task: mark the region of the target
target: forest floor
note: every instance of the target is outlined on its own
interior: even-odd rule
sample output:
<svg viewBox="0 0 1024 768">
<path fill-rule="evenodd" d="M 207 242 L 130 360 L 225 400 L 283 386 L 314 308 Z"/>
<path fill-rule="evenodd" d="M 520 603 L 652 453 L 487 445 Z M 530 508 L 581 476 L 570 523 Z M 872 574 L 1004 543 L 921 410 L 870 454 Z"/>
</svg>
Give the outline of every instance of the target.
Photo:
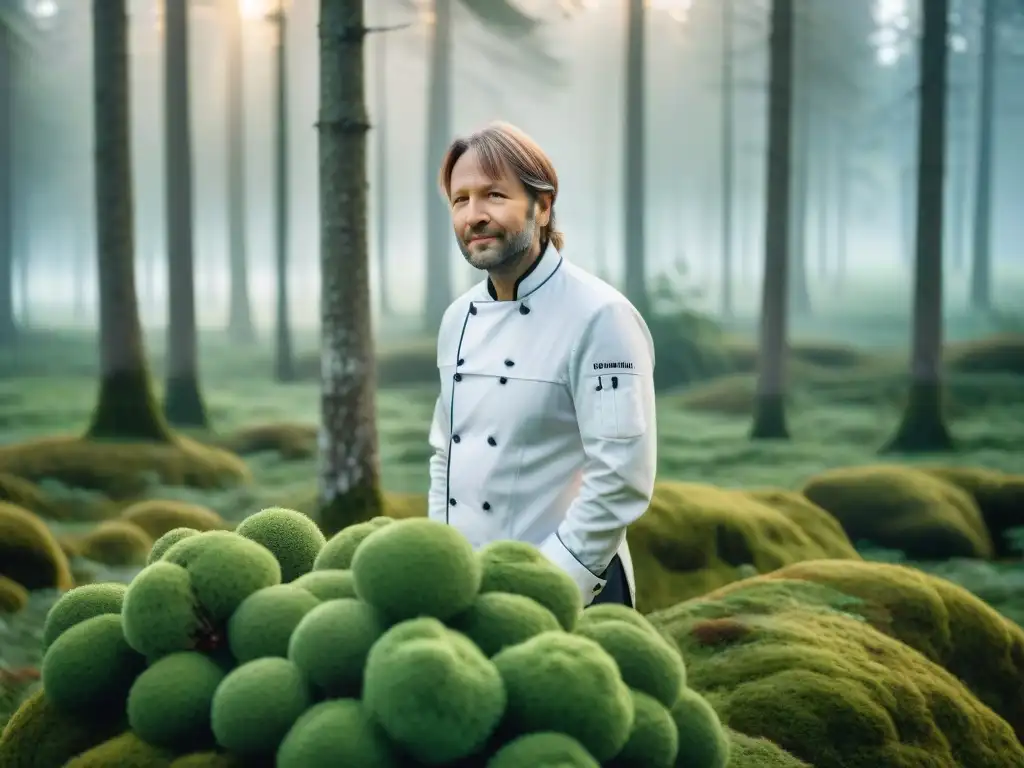
<svg viewBox="0 0 1024 768">
<path fill-rule="evenodd" d="M 890 462 L 942 464 L 1024 472 L 1024 387 L 1020 373 L 959 373 L 948 376 L 950 424 L 958 449 L 947 456 L 881 457 L 877 451 L 898 425 L 905 384 L 906 362 L 882 354 L 867 357 L 862 365 L 814 369 L 795 368 L 789 414 L 791 440 L 754 443 L 748 438 L 753 380 L 749 373 L 726 377 L 658 397 L 659 479 L 691 481 L 730 487 L 798 487 L 810 476 L 827 469 Z M 271 352 L 267 348 L 241 349 L 212 334 L 202 340 L 201 381 L 212 427 L 221 436 L 258 424 L 306 425 L 311 454 L 287 460 L 274 451 L 245 456 L 255 479 L 250 487 L 207 493 L 178 488 L 150 487 L 145 496 L 196 501 L 220 512 L 227 520 L 238 520 L 261 508 L 311 496 L 315 491 L 317 473 L 312 426 L 318 422 L 319 396 L 317 383 L 278 384 L 272 381 Z M 46 336 L 0 358 L 0 445 L 56 434 L 76 434 L 85 428 L 96 395 L 95 340 L 87 335 Z M 427 486 L 427 431 L 437 389 L 433 384 L 380 389 L 377 400 L 383 483 L 389 491 L 425 493 Z M 866 557 L 905 562 L 960 584 L 1024 626 L 1024 561 L 987 562 L 967 559 L 934 563 L 906 562 L 899 553 L 873 549 L 869 542 L 855 542 Z M 38 665 L 40 627 L 55 594 L 37 591 L 26 611 L 0 619 L 0 666 L 17 667 Z M 135 571 L 96 567 L 96 579 L 128 581 Z M 54 524 L 56 534 L 77 533 L 76 524 Z M 159 387 L 159 340 L 153 345 L 154 369 Z M 950 335 L 961 338 L 994 330 L 973 328 Z M 300 339 L 299 348 L 312 348 L 312 339 Z M 0 724 L 6 719 L 5 704 L 0 701 Z"/>
</svg>

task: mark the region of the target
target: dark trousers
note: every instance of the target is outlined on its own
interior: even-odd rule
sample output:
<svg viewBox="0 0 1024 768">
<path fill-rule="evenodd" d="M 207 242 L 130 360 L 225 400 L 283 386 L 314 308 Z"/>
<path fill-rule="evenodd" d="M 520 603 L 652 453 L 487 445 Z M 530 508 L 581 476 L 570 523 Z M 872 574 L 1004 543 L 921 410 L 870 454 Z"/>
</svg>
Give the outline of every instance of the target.
<svg viewBox="0 0 1024 768">
<path fill-rule="evenodd" d="M 608 567 L 601 577 L 607 580 L 605 587 L 594 599 L 590 605 L 611 603 L 620 604 L 629 607 L 634 607 L 631 600 L 629 586 L 626 576 L 624 567 L 619 556 L 615 554 Z"/>
</svg>

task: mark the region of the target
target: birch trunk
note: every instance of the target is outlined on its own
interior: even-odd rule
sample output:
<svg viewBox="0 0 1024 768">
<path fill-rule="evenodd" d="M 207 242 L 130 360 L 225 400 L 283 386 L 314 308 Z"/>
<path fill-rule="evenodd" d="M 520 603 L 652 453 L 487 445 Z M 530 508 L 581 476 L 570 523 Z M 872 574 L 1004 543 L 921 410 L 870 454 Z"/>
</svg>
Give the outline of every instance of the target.
<svg viewBox="0 0 1024 768">
<path fill-rule="evenodd" d="M 165 124 L 168 292 L 168 366 L 165 390 L 164 412 L 169 422 L 178 426 L 207 427 L 207 417 L 199 389 L 193 243 L 191 120 L 190 121 L 188 38 L 188 0 L 164 0 L 165 14 Z"/>
<path fill-rule="evenodd" d="M 96 216 L 100 317 L 100 347 L 101 369 L 98 401 L 86 436 L 93 439 L 104 438 L 167 441 L 171 436 L 156 404 L 145 359 L 134 277 L 133 202 L 130 148 L 130 121 L 126 0 L 93 0 L 94 127 Z"/>
<path fill-rule="evenodd" d="M 375 420 L 375 373 L 372 334 L 367 227 L 367 202 L 366 136 L 369 128 L 364 89 L 364 27 L 363 0 L 321 0 L 320 31 L 320 56 L 319 177 L 321 232 L 321 319 L 322 375 L 320 442 L 320 475 L 321 527 L 328 536 L 349 525 L 382 514 L 378 439 Z"/>
<path fill-rule="evenodd" d="M 919 452 L 951 449 L 952 441 L 943 419 L 941 399 L 941 370 L 943 339 L 943 222 L 948 48 L 947 44 L 949 0 L 930 0 L 924 7 L 924 20 L 920 62 L 920 99 L 918 123 L 918 159 L 913 308 L 913 342 L 911 356 L 911 383 L 903 418 L 894 436 L 883 448 L 883 452 Z"/>
<path fill-rule="evenodd" d="M 793 0 L 773 0 L 769 49 L 769 106 L 766 196 L 765 265 L 763 277 L 758 372 L 751 437 L 755 439 L 785 439 L 789 437 L 785 416 L 789 271 L 790 177 L 793 73 Z"/>
</svg>

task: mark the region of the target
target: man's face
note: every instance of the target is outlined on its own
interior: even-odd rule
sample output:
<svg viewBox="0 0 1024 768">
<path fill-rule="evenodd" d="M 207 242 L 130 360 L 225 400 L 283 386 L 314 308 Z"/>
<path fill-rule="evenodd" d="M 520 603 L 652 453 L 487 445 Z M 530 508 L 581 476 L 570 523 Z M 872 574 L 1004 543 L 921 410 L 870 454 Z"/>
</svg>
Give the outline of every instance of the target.
<svg viewBox="0 0 1024 768">
<path fill-rule="evenodd" d="M 459 158 L 452 170 L 450 185 L 450 203 L 455 234 L 461 251 L 468 262 L 475 268 L 492 272 L 513 271 L 529 253 L 533 245 L 540 241 L 536 202 L 532 200 L 523 185 L 507 167 L 498 179 L 491 179 L 481 166 L 476 150 L 471 148 Z"/>
</svg>

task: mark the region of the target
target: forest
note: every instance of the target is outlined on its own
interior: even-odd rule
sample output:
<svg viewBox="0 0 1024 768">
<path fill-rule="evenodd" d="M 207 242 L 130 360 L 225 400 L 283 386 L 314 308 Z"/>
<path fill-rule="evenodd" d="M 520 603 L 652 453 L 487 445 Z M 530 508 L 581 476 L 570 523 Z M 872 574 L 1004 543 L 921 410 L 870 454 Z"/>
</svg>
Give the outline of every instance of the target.
<svg viewBox="0 0 1024 768">
<path fill-rule="evenodd" d="M 502 768 L 1020 768 L 1024 763 L 1024 252 L 1024 0 L 0 0 L 0 768 L 316 768 L 320 766 Z M 485 276 L 462 258 L 436 174 L 448 142 L 495 119 L 521 126 L 550 153 L 560 179 L 557 207 L 565 258 L 615 286 L 642 312 L 655 343 L 658 481 L 648 511 L 627 529 L 638 591 L 635 609 L 582 605 L 574 583 L 529 545 L 499 540 L 476 551 L 456 529 L 426 520 L 430 425 L 439 391 L 438 327 L 446 307 Z"/>
</svg>

